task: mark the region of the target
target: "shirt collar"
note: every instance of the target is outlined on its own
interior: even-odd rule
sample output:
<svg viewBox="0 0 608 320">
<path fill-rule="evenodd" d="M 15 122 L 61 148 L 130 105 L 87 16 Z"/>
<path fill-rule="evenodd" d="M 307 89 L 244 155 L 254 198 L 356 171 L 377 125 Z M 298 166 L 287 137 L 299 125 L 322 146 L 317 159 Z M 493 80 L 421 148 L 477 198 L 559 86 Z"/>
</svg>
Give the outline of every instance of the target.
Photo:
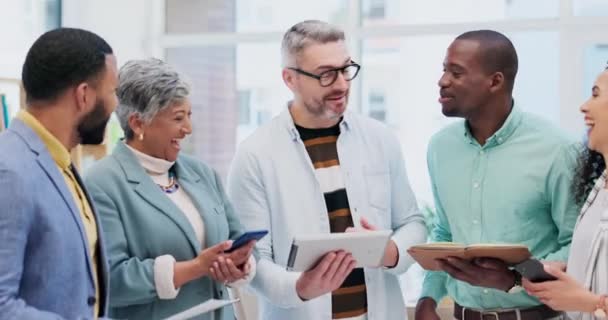
<svg viewBox="0 0 608 320">
<path fill-rule="evenodd" d="M 39 137 L 41 139 L 48 150 L 51 156 L 58 166 L 63 169 L 69 169 L 69 165 L 71 164 L 71 159 L 70 154 L 66 147 L 51 133 L 30 113 L 25 110 L 20 110 L 16 117 L 32 129 Z"/>
<path fill-rule="evenodd" d="M 518 107 L 514 105 L 511 110 L 507 118 L 502 127 L 486 140 L 484 147 L 493 147 L 501 144 L 507 141 L 512 135 L 522 122 L 523 117 L 523 113 Z M 464 123 L 464 133 L 465 137 L 470 143 L 477 144 L 477 142 L 474 138 L 471 132 L 467 120 Z"/>
<path fill-rule="evenodd" d="M 606 169 L 605 169 L 600 176 L 596 181 L 593 188 L 592 189 L 589 193 L 586 200 L 582 207 L 580 212 L 579 219 L 583 218 L 582 217 L 586 212 L 594 201 L 598 194 L 606 185 L 606 180 L 608 175 Z"/>
<path fill-rule="evenodd" d="M 285 124 L 288 131 L 289 131 L 291 138 L 295 141 L 301 138 L 300 136 L 290 112 L 289 109 L 291 107 L 292 101 L 288 101 L 286 110 L 280 116 Z M 341 131 L 344 131 L 341 129 L 350 130 L 352 126 L 351 124 L 352 120 L 351 121 L 352 116 L 348 110 L 343 115 L 340 124 Z"/>
<path fill-rule="evenodd" d="M 138 150 L 132 147 L 125 143 L 125 145 L 135 156 L 143 168 L 150 173 L 159 175 L 162 174 L 167 174 L 168 172 L 175 163 L 176 162 L 171 162 L 164 159 L 153 157 Z"/>
</svg>

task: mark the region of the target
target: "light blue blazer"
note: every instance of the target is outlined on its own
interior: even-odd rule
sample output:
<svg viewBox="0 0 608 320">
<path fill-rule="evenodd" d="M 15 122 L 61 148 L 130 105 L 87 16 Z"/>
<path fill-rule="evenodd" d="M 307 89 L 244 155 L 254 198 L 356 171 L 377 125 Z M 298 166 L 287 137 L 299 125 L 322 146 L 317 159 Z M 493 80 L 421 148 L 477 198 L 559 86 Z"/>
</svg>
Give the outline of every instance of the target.
<svg viewBox="0 0 608 320">
<path fill-rule="evenodd" d="M 172 255 L 178 262 L 195 258 L 202 249 L 187 218 L 172 201 L 151 179 L 132 152 L 124 143 L 120 142 L 111 155 L 97 162 L 87 173 L 85 182 L 98 209 L 107 241 L 110 264 L 110 316 L 123 319 L 162 319 L 213 298 L 219 299 L 228 298 L 226 287 L 205 276 L 182 286 L 177 297 L 169 300 L 160 300 L 157 294 L 154 279 L 154 259 L 162 255 Z M 202 163 L 181 154 L 174 165 L 179 185 L 188 193 L 201 215 L 205 225 L 205 246 L 211 246 L 228 239 L 233 239 L 241 234 L 241 227 L 225 194 L 219 176 L 211 169 Z M 228 307 L 216 312 L 213 319 L 209 313 L 197 319 L 234 320 L 233 310 Z"/>
<path fill-rule="evenodd" d="M 96 301 L 94 279 L 85 230 L 81 220 L 81 216 L 62 174 L 42 141 L 34 131 L 20 120 L 15 119 L 8 130 L 0 134 L 0 319 L 38 320 L 55 319 L 75 319 L 92 318 Z M 101 297 L 100 312 L 105 315 L 107 296 L 107 268 L 104 252 L 102 232 L 98 222 L 99 245 L 97 249 L 99 254 L 98 268 Z"/>
</svg>

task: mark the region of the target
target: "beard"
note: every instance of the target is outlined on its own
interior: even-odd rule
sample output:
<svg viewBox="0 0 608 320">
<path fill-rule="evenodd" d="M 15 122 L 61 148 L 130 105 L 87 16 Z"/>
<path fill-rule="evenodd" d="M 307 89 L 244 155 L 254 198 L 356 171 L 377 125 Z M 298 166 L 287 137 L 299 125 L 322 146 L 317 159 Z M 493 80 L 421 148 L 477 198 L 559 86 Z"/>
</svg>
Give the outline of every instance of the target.
<svg viewBox="0 0 608 320">
<path fill-rule="evenodd" d="M 332 92 L 326 95 L 320 100 L 304 101 L 303 103 L 308 112 L 313 115 L 320 118 L 327 119 L 338 119 L 342 117 L 345 111 L 348 104 L 349 98 L 349 92 L 343 93 L 345 92 L 335 91 L 337 92 Z M 346 95 L 344 105 L 341 110 L 335 110 L 329 106 L 331 102 L 327 101 L 328 97 L 331 97 L 337 95 Z"/>
<path fill-rule="evenodd" d="M 94 109 L 88 114 L 84 116 L 77 128 L 78 135 L 79 135 L 81 144 L 87 144 L 98 145 L 103 142 L 105 134 L 105 129 L 111 115 L 107 115 L 103 101 L 99 99 L 95 104 Z"/>
</svg>

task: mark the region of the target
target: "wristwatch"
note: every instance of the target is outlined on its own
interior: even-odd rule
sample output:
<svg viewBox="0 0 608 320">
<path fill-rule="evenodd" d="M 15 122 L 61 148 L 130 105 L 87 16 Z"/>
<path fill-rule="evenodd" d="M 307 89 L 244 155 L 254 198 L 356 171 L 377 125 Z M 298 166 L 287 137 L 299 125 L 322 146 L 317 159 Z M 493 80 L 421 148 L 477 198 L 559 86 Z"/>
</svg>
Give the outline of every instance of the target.
<svg viewBox="0 0 608 320">
<path fill-rule="evenodd" d="M 606 295 L 600 295 L 600 300 L 596 306 L 596 308 L 593 313 L 593 314 L 596 318 L 605 319 L 607 315 L 608 306 L 606 304 Z"/>
<path fill-rule="evenodd" d="M 521 274 L 514 270 L 511 270 L 514 276 L 514 285 L 508 290 L 507 291 L 508 293 L 513 294 L 521 292 L 523 290 L 522 283 L 522 278 Z"/>
</svg>

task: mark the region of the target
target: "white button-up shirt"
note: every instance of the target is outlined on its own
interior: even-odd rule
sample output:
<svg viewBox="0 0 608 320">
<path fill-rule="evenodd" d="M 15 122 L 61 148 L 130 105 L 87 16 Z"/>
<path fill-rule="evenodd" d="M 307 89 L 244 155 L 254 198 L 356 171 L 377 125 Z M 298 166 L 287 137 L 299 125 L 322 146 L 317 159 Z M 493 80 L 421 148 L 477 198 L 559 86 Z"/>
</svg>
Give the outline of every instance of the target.
<svg viewBox="0 0 608 320">
<path fill-rule="evenodd" d="M 330 229 L 326 204 L 315 175 L 313 166 L 288 109 L 268 123 L 261 127 L 240 145 L 233 161 L 228 179 L 228 193 L 245 230 L 266 229 L 271 233 L 257 243 L 258 257 L 257 274 L 250 285 L 259 295 L 261 320 L 331 320 L 331 293 L 309 301 L 302 301 L 296 291 L 296 282 L 301 273 L 285 271 L 293 236 L 314 233 L 329 233 Z M 355 228 L 360 226 L 360 218 L 364 217 L 380 229 L 390 229 L 394 231 L 392 238 L 399 250 L 398 264 L 393 268 L 365 268 L 369 320 L 407 319 L 405 306 L 397 275 L 404 273 L 414 261 L 406 251 L 411 245 L 426 242 L 426 228 L 408 180 L 399 142 L 389 128 L 377 121 L 352 113 L 346 113 L 340 125 L 341 133 L 337 142 L 337 149 Z"/>
</svg>

